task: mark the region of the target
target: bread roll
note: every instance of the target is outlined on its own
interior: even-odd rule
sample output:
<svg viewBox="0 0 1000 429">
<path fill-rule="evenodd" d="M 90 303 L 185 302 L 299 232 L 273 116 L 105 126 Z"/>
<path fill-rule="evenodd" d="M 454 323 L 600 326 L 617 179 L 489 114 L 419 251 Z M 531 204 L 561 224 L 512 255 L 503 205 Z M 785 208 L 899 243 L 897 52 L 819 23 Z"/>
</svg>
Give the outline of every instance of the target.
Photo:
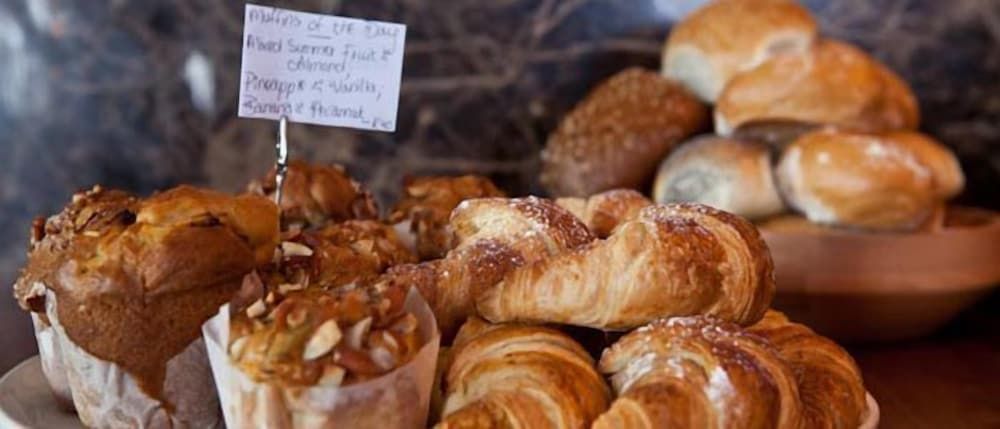
<svg viewBox="0 0 1000 429">
<path fill-rule="evenodd" d="M 817 25 L 809 11 L 791 0 L 722 0 L 709 3 L 674 26 L 664 48 L 662 58 L 662 75 L 678 80 L 705 102 L 714 102 L 730 78 L 737 73 L 754 67 L 777 53 L 801 53 L 808 50 L 816 37 Z"/>
<path fill-rule="evenodd" d="M 726 86 L 718 98 L 715 114 L 715 129 L 719 135 L 730 135 L 739 127 L 761 121 L 794 121 L 812 124 L 827 124 L 867 132 L 881 132 L 902 129 L 915 129 L 919 121 L 919 112 L 916 100 L 908 86 L 897 76 L 862 51 L 846 43 L 830 40 L 817 42 L 814 49 L 803 53 L 778 55 L 751 70 L 736 75 Z"/>
<path fill-rule="evenodd" d="M 794 142 L 784 153 L 777 169 L 779 187 L 789 205 L 804 213 L 812 222 L 877 230 L 912 230 L 920 226 L 946 196 L 953 194 L 961 181 L 961 173 L 948 150 L 923 136 L 913 133 L 864 134 L 825 129 L 804 135 Z"/>
<path fill-rule="evenodd" d="M 678 202 L 695 202 L 707 205 L 751 219 L 763 218 L 782 212 L 784 207 L 773 178 L 771 155 L 767 148 L 755 143 L 714 136 L 703 136 L 686 143 L 664 160 L 660 167 L 653 189 L 654 200 L 659 203 Z"/>
<path fill-rule="evenodd" d="M 540 181 L 553 196 L 587 196 L 614 188 L 638 188 L 649 184 L 655 172 L 657 162 L 679 141 L 702 128 L 707 120 L 707 110 L 698 100 L 679 84 L 663 78 L 656 73 L 638 68 L 630 68 L 617 74 L 598 86 L 564 118 L 557 129 L 550 137 L 541 155 L 542 167 Z"/>
</svg>

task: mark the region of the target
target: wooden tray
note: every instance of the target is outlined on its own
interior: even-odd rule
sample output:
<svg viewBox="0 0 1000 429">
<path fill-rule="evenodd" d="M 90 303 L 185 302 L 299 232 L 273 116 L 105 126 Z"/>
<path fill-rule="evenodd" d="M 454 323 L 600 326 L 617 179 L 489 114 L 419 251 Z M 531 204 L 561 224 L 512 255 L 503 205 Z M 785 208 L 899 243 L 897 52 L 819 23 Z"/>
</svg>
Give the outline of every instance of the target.
<svg viewBox="0 0 1000 429">
<path fill-rule="evenodd" d="M 759 226 L 773 256 L 778 292 L 773 305 L 795 320 L 807 324 L 817 331 L 841 341 L 856 342 L 897 340 L 922 336 L 940 327 L 985 294 L 1000 281 L 1000 214 L 980 209 L 953 207 L 946 211 L 943 227 L 933 232 L 903 233 L 869 233 L 816 226 L 800 217 L 786 216 L 769 221 Z"/>
</svg>

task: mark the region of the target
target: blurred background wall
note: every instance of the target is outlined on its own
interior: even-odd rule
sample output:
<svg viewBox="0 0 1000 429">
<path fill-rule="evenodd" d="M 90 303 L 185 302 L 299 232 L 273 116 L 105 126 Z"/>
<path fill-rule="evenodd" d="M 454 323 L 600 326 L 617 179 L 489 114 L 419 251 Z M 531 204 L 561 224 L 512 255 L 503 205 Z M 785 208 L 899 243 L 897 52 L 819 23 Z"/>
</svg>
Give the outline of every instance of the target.
<svg viewBox="0 0 1000 429">
<path fill-rule="evenodd" d="M 233 191 L 271 166 L 274 123 L 235 118 L 244 2 L 180 0 L 0 0 L 0 284 L 11 285 L 23 261 L 30 220 L 37 215 L 49 215 L 60 209 L 74 191 L 96 183 L 146 193 L 181 183 L 196 183 Z M 397 133 L 389 134 L 295 125 L 289 130 L 293 156 L 346 164 L 352 174 L 368 183 L 384 202 L 391 202 L 404 174 L 472 171 L 490 175 L 510 193 L 541 192 L 537 184 L 538 152 L 560 117 L 596 82 L 629 65 L 658 66 L 660 46 L 672 23 L 705 0 L 334 0 L 260 1 L 256 2 L 308 11 L 403 22 L 409 26 Z M 960 202 L 1000 209 L 1000 0 L 806 0 L 828 35 L 860 44 L 911 82 L 921 102 L 924 129 L 957 151 L 970 182 Z M 0 295 L 0 372 L 35 351 L 29 321 L 6 290 Z"/>
</svg>

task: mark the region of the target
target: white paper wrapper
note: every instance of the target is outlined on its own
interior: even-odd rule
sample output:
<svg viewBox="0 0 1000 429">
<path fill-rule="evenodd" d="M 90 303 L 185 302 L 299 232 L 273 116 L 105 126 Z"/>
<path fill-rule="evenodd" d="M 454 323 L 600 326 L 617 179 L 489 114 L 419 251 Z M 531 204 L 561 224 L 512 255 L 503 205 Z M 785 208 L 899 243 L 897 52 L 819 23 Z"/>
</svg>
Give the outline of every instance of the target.
<svg viewBox="0 0 1000 429">
<path fill-rule="evenodd" d="M 62 363 L 76 410 L 82 422 L 88 427 L 101 428 L 218 428 L 223 426 L 204 343 L 200 338 L 194 341 L 183 351 L 168 361 L 163 395 L 174 407 L 173 412 L 168 411 L 161 402 L 147 395 L 137 384 L 136 379 L 116 364 L 95 357 L 71 341 L 58 321 L 56 295 L 50 291 L 46 297 L 46 311 L 54 331 L 55 348 L 62 357 Z"/>
<path fill-rule="evenodd" d="M 440 338 L 433 315 L 428 305 L 415 289 L 411 289 L 404 306 L 418 318 L 420 331 L 424 344 L 410 362 L 379 378 L 343 387 L 319 387 L 293 388 L 255 382 L 233 365 L 225 347 L 229 342 L 229 305 L 222 306 L 219 313 L 203 325 L 203 332 L 227 427 L 231 429 L 254 428 L 285 429 L 342 428 L 371 428 L 384 429 L 407 428 L 425 428 Z"/>
<path fill-rule="evenodd" d="M 60 408 L 69 411 L 74 410 L 70 388 L 63 360 L 62 354 L 55 336 L 55 330 L 41 319 L 36 313 L 31 313 L 40 360 L 43 373 Z"/>
</svg>

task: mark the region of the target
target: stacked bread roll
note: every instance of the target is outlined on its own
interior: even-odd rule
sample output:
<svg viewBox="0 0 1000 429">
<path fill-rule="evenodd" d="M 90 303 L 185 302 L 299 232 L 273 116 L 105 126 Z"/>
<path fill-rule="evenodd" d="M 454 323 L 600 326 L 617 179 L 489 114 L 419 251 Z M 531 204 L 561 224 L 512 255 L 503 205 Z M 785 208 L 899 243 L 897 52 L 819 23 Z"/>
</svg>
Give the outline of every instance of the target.
<svg viewBox="0 0 1000 429">
<path fill-rule="evenodd" d="M 684 143 L 661 164 L 653 190 L 655 201 L 693 201 L 709 204 L 754 219 L 763 219 L 793 209 L 817 224 L 876 231 L 907 231 L 934 227 L 943 202 L 960 192 L 964 183 L 961 169 L 953 153 L 931 137 L 916 132 L 920 116 L 917 101 L 907 83 L 887 67 L 851 44 L 821 37 L 809 12 L 791 0 L 718 0 L 704 7 L 676 25 L 664 48 L 663 76 L 676 79 L 714 105 L 715 136 L 699 137 Z M 744 31 L 712 31 L 721 28 Z"/>
</svg>

